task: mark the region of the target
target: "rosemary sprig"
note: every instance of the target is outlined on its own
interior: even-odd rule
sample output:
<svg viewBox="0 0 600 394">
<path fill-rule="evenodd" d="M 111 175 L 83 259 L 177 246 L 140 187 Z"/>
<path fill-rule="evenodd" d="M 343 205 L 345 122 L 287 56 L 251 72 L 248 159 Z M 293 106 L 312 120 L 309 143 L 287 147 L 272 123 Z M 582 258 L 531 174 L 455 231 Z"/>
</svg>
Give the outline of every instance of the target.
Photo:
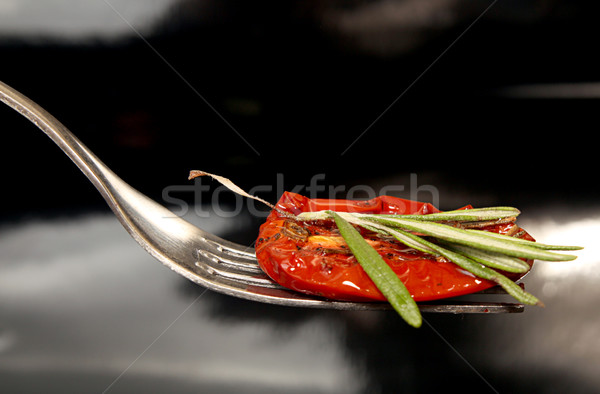
<svg viewBox="0 0 600 394">
<path fill-rule="evenodd" d="M 396 230 L 405 236 L 419 240 L 424 246 L 428 247 L 459 266 L 478 277 L 495 282 L 499 285 L 510 295 L 519 301 L 525 304 L 543 306 L 543 303 L 531 294 L 526 292 L 514 282 L 505 276 L 488 267 L 477 262 L 465 255 L 444 248 L 434 243 L 425 240 L 413 234 L 400 230 Z"/>
<path fill-rule="evenodd" d="M 508 218 L 515 218 L 521 213 L 518 209 L 510 207 L 490 207 L 486 208 L 477 208 L 456 210 L 427 214 L 377 214 L 376 216 L 382 218 L 396 218 L 400 217 L 412 220 L 433 222 L 475 222 L 490 221 Z M 316 212 L 305 212 L 298 215 L 298 219 L 303 220 L 313 220 L 324 219 L 328 217 L 328 211 L 318 211 Z M 350 213 L 357 218 L 362 218 L 374 215 L 373 214 L 355 213 Z"/>
<path fill-rule="evenodd" d="M 530 267 L 522 258 L 540 258 L 549 261 L 566 261 L 574 259 L 576 256 L 548 252 L 548 250 L 576 250 L 582 247 L 539 244 L 539 248 L 533 247 L 538 243 L 500 234 L 477 230 L 462 230 L 449 225 L 423 220 L 405 219 L 405 215 L 377 215 L 325 211 L 317 213 L 317 218 L 324 219 L 326 215 L 333 217 L 349 247 L 361 265 L 365 269 L 365 258 L 362 254 L 378 255 L 377 251 L 363 239 L 356 229 L 353 238 L 347 238 L 342 231 L 340 224 L 345 227 L 355 225 L 375 232 L 393 237 L 404 244 L 417 250 L 437 256 L 442 256 L 462 268 L 476 276 L 496 283 L 518 301 L 528 305 L 544 306 L 543 302 L 533 295 L 525 291 L 512 280 L 494 269 L 519 273 L 527 272 Z M 393 272 L 380 275 L 386 279 L 382 282 L 381 276 L 374 282 L 386 297 L 389 292 L 393 293 L 391 276 L 398 278 Z M 406 321 L 406 310 L 394 307 Z M 406 298 L 395 295 L 394 302 L 405 302 Z M 436 242 L 429 241 L 419 233 L 435 238 Z M 366 263 L 370 271 L 374 263 L 368 259 Z M 396 291 L 404 292 L 406 288 L 402 283 Z M 384 262 L 379 255 L 378 265 Z M 311 215 L 304 215 L 303 219 L 307 219 Z M 473 221 L 471 217 L 463 220 Z M 353 243 L 360 244 L 359 249 Z M 359 237 L 362 242 L 358 242 Z"/>
<path fill-rule="evenodd" d="M 443 256 L 457 265 L 478 277 L 495 282 L 499 285 L 510 295 L 519 301 L 525 304 L 543 306 L 543 303 L 531 294 L 526 292 L 514 282 L 505 276 L 490 268 L 489 262 L 482 259 L 479 261 L 473 259 L 468 255 L 442 247 L 419 236 L 396 228 L 390 228 L 382 225 L 376 224 L 374 228 L 387 233 L 406 245 L 427 253 Z M 365 221 L 353 218 L 351 214 L 343 214 L 348 221 L 360 226 L 365 225 Z M 366 222 L 366 226 L 373 226 L 372 223 Z M 481 262 L 484 261 L 489 264 L 485 265 Z"/>
<path fill-rule="evenodd" d="M 344 221 L 378 233 L 387 235 L 414 249 L 437 256 L 443 257 L 476 276 L 496 283 L 518 301 L 528 305 L 544 306 L 543 302 L 533 295 L 525 291 L 513 281 L 495 270 L 499 269 L 508 272 L 525 273 L 531 268 L 523 259 L 535 259 L 549 261 L 572 261 L 576 256 L 552 252 L 552 250 L 561 251 L 582 249 L 576 246 L 548 245 L 506 235 L 475 229 L 462 229 L 446 223 L 467 222 L 471 223 L 486 222 L 515 217 L 520 213 L 515 209 L 502 207 L 477 209 L 474 215 L 462 210 L 422 215 L 400 215 L 348 213 L 325 211 L 304 213 L 299 215 L 299 220 L 322 220 L 332 216 L 340 218 Z M 366 242 L 364 248 L 369 248 L 376 253 L 375 249 Z M 346 241 L 353 252 L 350 244 L 353 240 Z M 425 239 L 434 238 L 435 242 Z M 357 255 L 358 262 L 363 264 Z"/>
</svg>

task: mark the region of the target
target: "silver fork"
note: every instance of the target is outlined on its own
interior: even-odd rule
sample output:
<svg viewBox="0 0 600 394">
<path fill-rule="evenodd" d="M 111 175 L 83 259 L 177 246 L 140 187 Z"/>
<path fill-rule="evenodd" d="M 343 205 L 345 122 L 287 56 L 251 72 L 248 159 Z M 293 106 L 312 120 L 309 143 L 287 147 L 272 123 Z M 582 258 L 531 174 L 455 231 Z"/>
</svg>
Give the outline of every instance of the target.
<svg viewBox="0 0 600 394">
<path fill-rule="evenodd" d="M 40 106 L 6 84 L 0 81 L 0 100 L 25 117 L 50 137 L 79 168 L 95 186 L 126 230 L 149 254 L 180 275 L 212 291 L 249 300 L 287 306 L 321 308 L 344 310 L 378 310 L 391 309 L 385 302 L 346 302 L 329 300 L 285 289 L 265 275 L 258 265 L 253 249 L 220 238 L 191 224 L 133 188 L 121 179 L 104 164 L 76 137 L 62 124 Z M 423 312 L 459 313 L 509 313 L 522 312 L 525 306 L 519 303 L 468 301 L 455 299 L 418 304 Z M 502 290 L 494 288 L 480 295 L 501 294 Z"/>
</svg>

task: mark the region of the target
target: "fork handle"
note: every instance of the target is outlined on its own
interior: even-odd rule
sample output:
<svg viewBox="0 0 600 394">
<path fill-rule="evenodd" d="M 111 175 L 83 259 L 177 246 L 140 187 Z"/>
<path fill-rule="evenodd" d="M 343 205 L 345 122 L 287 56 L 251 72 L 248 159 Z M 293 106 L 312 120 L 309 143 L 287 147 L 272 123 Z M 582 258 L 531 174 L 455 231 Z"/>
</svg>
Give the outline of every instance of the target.
<svg viewBox="0 0 600 394">
<path fill-rule="evenodd" d="M 187 241 L 192 236 L 203 236 L 211 238 L 211 234 L 206 233 L 175 215 L 169 210 L 138 191 L 122 180 L 111 170 L 71 132 L 53 116 L 27 97 L 4 83 L 0 81 L 0 100 L 18 112 L 34 124 L 53 140 L 89 179 L 104 198 L 123 226 L 147 251 L 154 255 L 159 249 L 148 245 L 149 239 L 157 239 L 156 236 L 147 237 L 151 233 L 155 235 L 163 232 L 160 227 L 169 228 L 176 234 L 187 234 L 176 241 Z"/>
<path fill-rule="evenodd" d="M 77 166 L 89 179 L 111 205 L 115 203 L 114 198 L 107 185 L 106 179 L 111 178 L 111 182 L 115 182 L 118 177 L 104 164 L 73 134 L 61 123 L 44 109 L 24 95 L 4 83 L 0 81 L 0 100 L 13 109 L 18 112 L 34 124 L 56 143 L 60 148 Z"/>
</svg>

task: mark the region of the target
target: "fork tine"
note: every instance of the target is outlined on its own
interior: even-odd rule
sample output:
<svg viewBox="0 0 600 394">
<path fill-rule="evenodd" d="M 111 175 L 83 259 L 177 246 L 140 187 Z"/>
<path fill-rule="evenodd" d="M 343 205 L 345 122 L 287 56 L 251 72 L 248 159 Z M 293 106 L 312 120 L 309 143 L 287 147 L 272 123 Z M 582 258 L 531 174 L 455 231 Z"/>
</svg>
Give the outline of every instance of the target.
<svg viewBox="0 0 600 394">
<path fill-rule="evenodd" d="M 250 286 L 258 286 L 266 288 L 278 288 L 283 289 L 283 287 L 269 278 L 259 266 L 257 261 L 254 255 L 250 256 L 246 253 L 239 253 L 239 249 L 224 246 L 213 241 L 209 242 L 214 248 L 213 250 L 205 249 L 198 249 L 197 252 L 199 258 L 195 265 L 211 276 L 218 276 L 222 279 L 234 282 L 238 284 Z"/>
<path fill-rule="evenodd" d="M 323 300 L 317 297 L 295 292 L 280 285 L 269 278 L 260 268 L 255 258 L 247 253 L 238 253 L 239 249 L 225 247 L 212 241 L 210 249 L 198 250 L 198 259 L 196 266 L 206 274 L 214 277 L 221 281 L 225 280 L 230 283 L 260 292 L 271 290 L 281 292 L 283 297 L 291 297 L 301 302 L 311 300 L 316 302 L 312 305 L 308 304 L 306 306 L 320 307 L 327 304 L 334 309 L 351 310 L 382 310 L 389 309 L 388 303 L 376 302 L 351 302 Z M 418 303 L 422 312 L 459 314 L 490 313 L 519 313 L 524 311 L 524 305 L 519 303 L 495 302 L 487 301 L 483 302 L 463 301 L 458 298 Z M 505 295 L 506 293 L 501 287 L 497 286 L 473 295 L 477 296 L 486 297 L 486 295 Z"/>
<path fill-rule="evenodd" d="M 479 314 L 502 313 L 520 313 L 524 311 L 524 304 L 516 303 L 488 302 L 457 302 L 453 303 L 441 304 L 419 303 L 419 307 L 422 312 L 437 313 L 466 314 Z"/>
<path fill-rule="evenodd" d="M 201 260 L 207 261 L 209 265 L 216 267 L 221 266 L 219 267 L 227 269 L 230 271 L 239 271 L 257 275 L 264 275 L 264 273 L 258 265 L 256 260 L 252 261 L 252 260 L 245 261 L 237 259 L 234 257 L 223 254 L 219 255 L 208 250 L 197 250 L 198 259 Z"/>
<path fill-rule="evenodd" d="M 248 247 L 244 248 L 244 247 L 238 244 L 227 242 L 223 240 L 216 241 L 203 236 L 201 240 L 211 248 L 216 250 L 220 253 L 224 253 L 238 258 L 252 261 L 256 261 L 256 257 L 253 247 Z"/>
<path fill-rule="evenodd" d="M 259 286 L 265 288 L 283 288 L 282 286 L 273 281 L 265 275 L 259 276 L 251 276 L 244 272 L 240 273 L 233 270 L 221 269 L 212 264 L 208 263 L 205 261 L 198 261 L 196 264 L 197 267 L 205 271 L 205 273 L 213 276 L 217 276 L 221 279 L 225 279 L 240 284 L 250 286 Z"/>
</svg>

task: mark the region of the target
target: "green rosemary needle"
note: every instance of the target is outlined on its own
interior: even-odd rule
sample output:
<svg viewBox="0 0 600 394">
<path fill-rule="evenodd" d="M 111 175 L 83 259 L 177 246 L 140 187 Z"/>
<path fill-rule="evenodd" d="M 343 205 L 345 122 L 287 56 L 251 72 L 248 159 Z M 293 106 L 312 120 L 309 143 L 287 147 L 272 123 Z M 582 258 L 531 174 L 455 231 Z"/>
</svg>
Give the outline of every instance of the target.
<svg viewBox="0 0 600 394">
<path fill-rule="evenodd" d="M 444 221 L 471 222 L 488 221 L 507 218 L 515 218 L 521 213 L 518 209 L 510 207 L 489 207 L 487 208 L 480 208 L 464 209 L 425 214 L 413 214 L 401 215 L 403 219 L 410 219 L 420 221 L 428 221 L 440 222 Z M 390 218 L 396 218 L 400 215 L 388 214 L 378 214 L 379 217 Z"/>
<path fill-rule="evenodd" d="M 510 242 L 521 244 L 544 250 L 553 250 L 572 251 L 584 249 L 582 247 L 578 246 L 555 245 L 551 245 L 537 242 L 533 242 L 528 240 L 509 236 L 502 234 L 491 232 L 486 232 L 485 236 L 497 238 L 501 240 L 505 240 L 508 238 L 512 239 Z M 482 231 L 470 229 L 466 229 L 465 231 L 470 232 L 476 235 Z"/>
<path fill-rule="evenodd" d="M 377 217 L 384 218 L 397 218 L 400 216 L 405 219 L 409 219 L 418 221 L 435 222 L 451 221 L 458 222 L 477 222 L 490 221 L 509 218 L 515 218 L 521 213 L 518 209 L 510 207 L 491 207 L 487 208 L 480 208 L 464 209 L 427 214 L 376 214 Z M 305 212 L 298 215 L 298 219 L 303 220 L 314 220 L 325 219 L 329 217 L 327 211 L 317 211 L 315 212 Z M 360 218 L 374 215 L 375 214 L 352 213 L 353 216 Z"/>
<path fill-rule="evenodd" d="M 417 328 L 421 326 L 422 322 L 422 317 L 419 308 L 409 292 L 399 278 L 373 247 L 369 245 L 359 232 L 347 221 L 340 215 L 330 210 L 328 214 L 332 216 L 342 236 L 353 254 L 363 269 L 392 306 L 408 324 Z"/>
<path fill-rule="evenodd" d="M 459 253 L 473 260 L 489 267 L 499 269 L 507 272 L 522 273 L 528 272 L 531 266 L 521 259 L 505 255 L 495 252 L 490 252 L 462 245 L 455 244 L 448 242 L 442 242 L 442 245 L 448 249 L 457 253 Z"/>
<path fill-rule="evenodd" d="M 555 253 L 536 247 L 536 242 L 522 240 L 517 238 L 479 230 L 467 230 L 458 228 L 440 223 L 432 222 L 423 222 L 409 219 L 401 218 L 399 214 L 397 218 L 383 217 L 376 215 L 364 215 L 364 219 L 385 225 L 389 227 L 399 228 L 410 231 L 416 232 L 451 242 L 493 252 L 497 252 L 506 255 L 514 257 L 550 261 L 567 261 L 574 260 L 577 256 Z"/>
<path fill-rule="evenodd" d="M 510 295 L 519 301 L 525 304 L 543 306 L 543 303 L 533 295 L 524 291 L 520 286 L 505 276 L 475 261 L 464 255 L 444 248 L 434 243 L 428 241 L 416 235 L 397 229 L 390 229 L 390 234 L 401 242 L 406 237 L 411 238 L 416 242 L 420 243 L 422 247 L 431 249 L 477 277 L 495 282 L 499 285 Z M 396 237 L 396 233 L 402 235 L 402 237 Z"/>
</svg>

